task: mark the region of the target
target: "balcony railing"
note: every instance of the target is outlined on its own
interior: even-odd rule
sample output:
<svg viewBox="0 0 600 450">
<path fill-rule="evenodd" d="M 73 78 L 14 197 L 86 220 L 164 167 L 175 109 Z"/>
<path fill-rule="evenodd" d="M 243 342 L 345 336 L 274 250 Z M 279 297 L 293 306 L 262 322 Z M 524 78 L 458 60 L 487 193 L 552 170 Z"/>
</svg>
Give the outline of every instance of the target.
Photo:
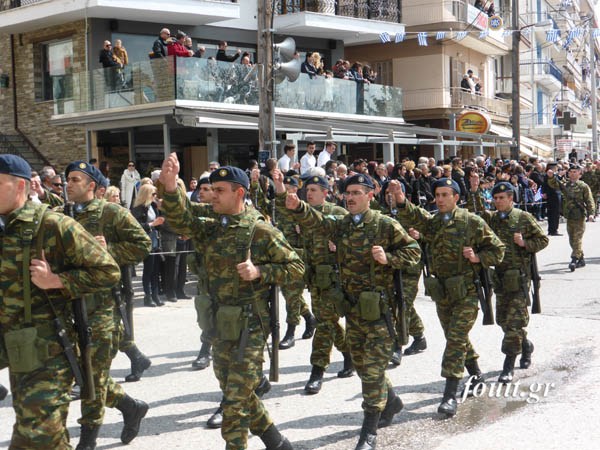
<svg viewBox="0 0 600 450">
<path fill-rule="evenodd" d="M 12 9 L 22 7 L 20 6 L 25 6 L 48 1 L 46 0 L 0 0 L 0 11 L 4 11 Z M 212 1 L 228 3 L 238 3 L 238 0 L 210 0 Z"/>
<path fill-rule="evenodd" d="M 408 91 L 403 92 L 404 104 L 404 110 L 417 110 L 447 108 L 456 108 L 462 109 L 466 108 L 483 110 L 497 116 L 505 117 L 509 117 L 511 112 L 511 102 L 498 98 L 493 98 L 487 97 L 458 88 L 440 88 L 438 89 L 427 89 Z"/>
<path fill-rule="evenodd" d="M 534 60 L 522 60 L 520 63 L 521 66 L 520 71 L 521 76 L 530 75 L 532 70 L 534 75 L 541 75 L 548 74 L 552 76 L 562 84 L 563 77 L 561 71 L 552 61 L 541 59 L 536 59 Z"/>
<path fill-rule="evenodd" d="M 279 0 L 276 11 L 279 14 L 288 14 L 300 12 L 313 12 L 325 14 L 383 21 L 401 23 L 401 0 Z"/>
<path fill-rule="evenodd" d="M 55 98 L 55 114 L 83 112 L 148 104 L 176 100 L 191 100 L 221 104 L 258 106 L 259 86 L 257 72 L 241 64 L 194 58 L 178 58 L 174 61 L 172 57 L 135 63 L 120 71 L 112 69 L 100 69 L 73 74 L 73 98 Z M 275 95 L 275 105 L 279 108 L 386 117 L 402 118 L 402 94 L 399 88 L 374 84 L 366 85 L 350 80 L 320 77 L 310 78 L 305 74 L 301 74 L 294 83 L 286 81 L 276 84 Z"/>
</svg>

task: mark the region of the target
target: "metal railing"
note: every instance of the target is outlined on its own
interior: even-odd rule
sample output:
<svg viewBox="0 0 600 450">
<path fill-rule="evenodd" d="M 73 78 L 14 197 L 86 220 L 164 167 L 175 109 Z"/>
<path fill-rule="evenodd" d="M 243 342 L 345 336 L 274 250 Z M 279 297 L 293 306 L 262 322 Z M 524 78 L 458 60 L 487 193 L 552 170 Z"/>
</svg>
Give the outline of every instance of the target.
<svg viewBox="0 0 600 450">
<path fill-rule="evenodd" d="M 521 70 L 521 76 L 525 76 L 530 75 L 532 70 L 534 75 L 541 75 L 548 74 L 552 76 L 562 84 L 563 76 L 561 71 L 552 61 L 543 59 L 535 59 L 533 60 L 520 60 Z"/>
<path fill-rule="evenodd" d="M 30 5 L 42 2 L 48 0 L 0 0 L 0 11 L 4 11 L 12 9 Z"/>
<path fill-rule="evenodd" d="M 404 106 L 404 110 L 413 110 L 445 108 L 470 109 L 479 109 L 490 113 L 494 115 L 508 118 L 511 113 L 511 102 L 506 100 L 494 97 L 492 98 L 477 94 L 458 87 L 451 88 L 423 89 L 407 91 L 403 91 Z"/>
<path fill-rule="evenodd" d="M 302 12 L 312 12 L 333 15 L 401 23 L 402 0 L 278 0 L 276 8 L 276 13 L 281 15 Z"/>
</svg>

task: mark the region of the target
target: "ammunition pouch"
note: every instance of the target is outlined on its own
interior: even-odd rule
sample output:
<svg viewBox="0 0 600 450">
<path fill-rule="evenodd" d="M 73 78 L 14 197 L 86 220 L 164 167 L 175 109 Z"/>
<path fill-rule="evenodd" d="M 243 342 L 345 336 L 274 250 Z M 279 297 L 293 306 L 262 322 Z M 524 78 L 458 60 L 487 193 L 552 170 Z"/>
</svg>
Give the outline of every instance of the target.
<svg viewBox="0 0 600 450">
<path fill-rule="evenodd" d="M 430 276 L 424 278 L 424 284 L 426 293 L 431 297 L 434 302 L 439 301 L 443 299 L 445 294 L 444 291 L 444 286 L 440 279 Z"/>
<path fill-rule="evenodd" d="M 52 331 L 50 327 L 28 327 L 22 329 L 5 332 L 3 337 L 5 343 L 8 365 L 13 373 L 29 373 L 43 367 L 49 358 L 59 353 L 59 344 L 53 345 L 55 351 L 51 351 L 51 347 L 52 343 L 48 337 L 39 335 L 52 335 Z"/>
<path fill-rule="evenodd" d="M 216 325 L 217 337 L 222 340 L 229 341 L 238 341 L 240 337 L 241 333 L 244 328 L 245 320 L 242 306 L 221 305 L 217 311 L 216 316 Z"/>
<path fill-rule="evenodd" d="M 358 304 L 359 314 L 362 319 L 366 321 L 373 321 L 381 319 L 382 311 L 381 305 L 380 303 L 382 295 L 379 291 L 365 291 L 360 293 L 358 300 Z"/>
<path fill-rule="evenodd" d="M 521 291 L 523 290 L 521 273 L 519 269 L 509 269 L 511 270 L 506 270 L 502 276 L 502 283 L 500 291 L 507 293 L 512 293 Z"/>
<path fill-rule="evenodd" d="M 452 301 L 458 301 L 464 299 L 467 295 L 467 287 L 465 282 L 465 278 L 462 274 L 454 277 L 447 278 L 444 283 L 445 291 L 448 298 Z"/>
<path fill-rule="evenodd" d="M 208 331 L 214 328 L 212 309 L 212 302 L 208 294 L 204 293 L 198 293 L 194 298 L 194 304 L 197 315 L 197 322 L 199 327 L 204 331 Z"/>
<path fill-rule="evenodd" d="M 315 269 L 313 282 L 315 287 L 322 291 L 329 289 L 334 283 L 335 275 L 334 268 L 330 265 L 316 265 Z"/>
<path fill-rule="evenodd" d="M 336 286 L 321 293 L 322 297 L 324 297 L 333 304 L 336 314 L 340 317 L 345 317 L 349 313 L 352 308 L 352 306 L 340 288 Z"/>
</svg>

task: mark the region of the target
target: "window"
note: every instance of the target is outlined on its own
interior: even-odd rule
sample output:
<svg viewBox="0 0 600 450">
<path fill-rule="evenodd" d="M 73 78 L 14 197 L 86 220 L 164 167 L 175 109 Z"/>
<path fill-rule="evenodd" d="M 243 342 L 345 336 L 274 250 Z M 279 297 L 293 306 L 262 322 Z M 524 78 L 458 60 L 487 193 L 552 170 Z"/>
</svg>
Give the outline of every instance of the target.
<svg viewBox="0 0 600 450">
<path fill-rule="evenodd" d="M 73 97 L 73 43 L 71 39 L 64 40 L 48 42 L 40 44 L 38 48 L 40 61 L 41 58 L 41 73 L 36 74 L 36 100 L 40 101 L 59 100 Z"/>
<path fill-rule="evenodd" d="M 375 82 L 378 84 L 389 86 L 393 86 L 393 79 L 392 60 L 378 62 L 372 63 L 372 68 L 378 73 L 377 78 Z"/>
</svg>

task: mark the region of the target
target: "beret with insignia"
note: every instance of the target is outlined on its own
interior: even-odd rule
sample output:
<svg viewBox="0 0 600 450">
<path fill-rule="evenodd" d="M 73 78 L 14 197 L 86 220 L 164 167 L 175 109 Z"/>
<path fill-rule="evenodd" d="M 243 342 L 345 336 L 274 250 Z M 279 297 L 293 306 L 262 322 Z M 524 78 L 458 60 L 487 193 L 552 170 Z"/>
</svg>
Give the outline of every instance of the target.
<svg viewBox="0 0 600 450">
<path fill-rule="evenodd" d="M 437 188 L 444 187 L 448 187 L 452 189 L 458 194 L 460 195 L 461 191 L 459 186 L 457 182 L 449 178 L 440 178 L 440 179 L 433 183 L 433 189 L 434 193 Z"/>
<path fill-rule="evenodd" d="M 233 166 L 224 166 L 210 173 L 210 182 L 213 183 L 222 181 L 226 182 L 230 182 L 239 184 L 245 188 L 245 189 L 249 189 L 249 179 L 245 171 Z"/>
<path fill-rule="evenodd" d="M 500 182 L 496 184 L 492 190 L 492 195 L 495 195 L 499 193 L 514 193 L 514 189 L 512 185 L 508 182 L 503 181 L 505 182 Z"/>
<path fill-rule="evenodd" d="M 68 177 L 72 171 L 78 171 L 83 173 L 89 176 L 96 184 L 98 186 L 102 185 L 102 182 L 105 177 L 103 175 L 95 166 L 91 165 L 86 162 L 82 161 L 75 161 L 70 163 L 67 167 L 65 171 L 65 177 Z"/>
<path fill-rule="evenodd" d="M 328 189 L 329 188 L 329 184 L 326 178 L 321 176 L 313 176 L 307 179 L 306 178 L 304 184 L 307 185 L 317 185 L 324 189 Z"/>
<path fill-rule="evenodd" d="M 345 189 L 351 185 L 361 185 L 369 188 L 374 190 L 375 187 L 372 180 L 369 175 L 360 174 L 356 174 L 352 176 L 347 178 L 345 182 Z"/>
<path fill-rule="evenodd" d="M 292 176 L 285 176 L 284 179 L 284 184 L 289 185 L 295 187 L 299 187 L 298 179 L 296 177 Z"/>
<path fill-rule="evenodd" d="M 31 168 L 27 162 L 22 158 L 16 155 L 10 154 L 2 154 L 0 157 L 0 174 L 5 174 L 21 178 L 28 180 L 31 180 Z"/>
<path fill-rule="evenodd" d="M 210 178 L 208 175 L 202 177 L 197 180 L 197 186 L 199 186 L 203 184 L 210 184 Z"/>
</svg>

